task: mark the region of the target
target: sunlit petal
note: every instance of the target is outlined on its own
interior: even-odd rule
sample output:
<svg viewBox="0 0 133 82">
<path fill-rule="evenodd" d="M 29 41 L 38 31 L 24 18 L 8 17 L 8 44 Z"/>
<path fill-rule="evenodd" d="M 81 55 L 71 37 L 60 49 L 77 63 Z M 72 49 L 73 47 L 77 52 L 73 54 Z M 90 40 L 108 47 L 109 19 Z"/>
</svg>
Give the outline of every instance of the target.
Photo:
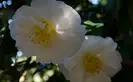
<svg viewBox="0 0 133 82">
<path fill-rule="evenodd" d="M 81 25 L 81 19 L 78 13 L 71 7 L 67 5 L 63 2 L 62 1 L 50 0 L 34 0 L 31 2 L 31 6 L 27 6 L 25 5 L 21 7 L 18 9 L 13 17 L 13 21 L 9 25 L 11 36 L 15 41 L 16 39 L 16 47 L 24 53 L 24 55 L 28 56 L 37 56 L 38 61 L 43 62 L 43 63 L 51 61 L 55 63 L 59 63 L 65 58 L 74 55 L 78 50 L 81 46 L 84 39 L 84 36 L 86 32 L 85 27 L 84 29 Z"/>
</svg>

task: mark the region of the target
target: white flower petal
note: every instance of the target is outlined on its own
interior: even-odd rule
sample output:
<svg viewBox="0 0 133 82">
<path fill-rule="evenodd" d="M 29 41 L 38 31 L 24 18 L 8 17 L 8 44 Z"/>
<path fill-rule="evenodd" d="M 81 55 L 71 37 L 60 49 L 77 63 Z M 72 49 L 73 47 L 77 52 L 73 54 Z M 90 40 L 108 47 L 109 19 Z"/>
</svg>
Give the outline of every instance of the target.
<svg viewBox="0 0 133 82">
<path fill-rule="evenodd" d="M 49 59 L 53 60 L 58 60 L 53 62 L 58 63 L 60 62 L 60 60 L 60 59 L 64 59 L 65 57 L 69 57 L 70 56 L 75 54 L 73 53 L 76 53 L 80 46 L 82 42 L 82 40 L 78 40 L 75 36 L 75 38 L 70 38 L 69 36 L 69 40 L 67 39 L 68 40 L 63 40 L 62 37 L 56 37 L 51 45 L 48 46 L 50 47 L 43 49 L 42 47 L 42 54 L 47 54 L 45 55 L 40 55 L 40 61 L 42 61 L 42 62 Z M 51 55 L 46 55 L 49 54 Z M 56 62 L 58 61 L 59 62 Z"/>
<path fill-rule="evenodd" d="M 102 72 L 99 73 L 94 75 L 90 75 L 86 74 L 86 77 L 84 82 L 111 82 L 111 79 Z"/>
<path fill-rule="evenodd" d="M 101 37 L 97 36 L 85 36 L 85 39 L 82 45 L 82 46 L 79 51 L 80 51 L 83 56 L 83 53 L 88 51 L 89 52 L 93 54 L 97 54 L 101 52 L 102 48 L 103 40 L 105 40 Z"/>
<path fill-rule="evenodd" d="M 16 35 L 14 34 L 10 31 L 10 35 L 14 41 L 15 39 L 16 41 Z"/>
<path fill-rule="evenodd" d="M 24 53 L 24 55 L 26 55 L 28 57 L 33 56 L 37 56 L 35 55 L 40 53 L 39 48 L 36 48 L 39 46 L 36 46 L 36 45 L 29 42 L 27 38 L 28 37 L 26 37 L 22 35 L 17 35 L 16 38 L 17 42 L 16 43 L 16 47 Z M 26 46 L 25 47 L 25 45 L 26 45 Z"/>
<path fill-rule="evenodd" d="M 68 76 L 65 77 L 68 77 L 68 81 L 69 80 L 72 82 L 83 82 L 84 80 L 84 72 L 82 68 L 77 66 L 75 66 L 72 71 L 72 72 L 69 73 Z"/>
<path fill-rule="evenodd" d="M 82 65 L 82 60 L 83 62 L 81 55 L 80 54 L 78 55 L 74 55 L 70 57 L 64 59 L 63 63 L 66 69 L 70 72 L 72 72 L 72 69 L 78 64 L 79 67 L 83 68 Z"/>
<path fill-rule="evenodd" d="M 63 3 L 65 2 L 53 0 L 33 0 L 31 3 L 31 7 L 38 8 L 41 10 L 45 11 L 46 10 L 47 12 L 47 9 L 49 13 L 50 11 L 49 15 L 50 14 L 56 15 L 60 16 L 58 15 L 60 14 L 61 15 L 65 17 L 69 16 L 69 19 L 72 19 L 71 16 L 73 17 L 73 16 L 77 19 L 78 19 L 79 22 L 77 23 L 81 22 L 80 16 L 78 14 L 73 8 L 65 4 Z M 57 13 L 60 13 L 59 14 L 58 14 Z M 67 22 L 69 22 L 68 20 Z"/>
<path fill-rule="evenodd" d="M 96 78 L 96 82 L 111 82 L 111 79 L 102 72 L 100 73 L 97 75 L 96 76 L 95 80 Z"/>
<path fill-rule="evenodd" d="M 107 72 L 107 75 L 111 77 L 114 76 L 114 74 L 116 74 L 117 72 L 121 70 L 121 61 L 122 61 L 122 59 L 120 55 L 119 52 L 116 51 L 112 51 L 112 52 L 106 52 L 106 53 L 102 53 L 101 58 L 103 60 L 104 64 L 105 64 L 104 71 Z M 110 73 L 110 71 L 114 71 L 114 72 Z M 108 66 L 110 66 L 108 67 Z M 107 66 L 106 66 L 107 65 Z M 110 68 L 109 68 L 110 67 Z"/>
<path fill-rule="evenodd" d="M 58 67 L 59 65 L 59 70 L 62 72 L 66 79 L 68 79 L 68 76 L 69 72 L 64 65 L 65 64 L 59 64 Z"/>
<path fill-rule="evenodd" d="M 24 17 L 20 19 L 16 19 L 11 22 L 9 26 L 11 37 L 15 40 L 16 40 L 16 36 L 19 35 L 24 35 L 28 37 L 29 34 L 32 34 L 30 32 L 31 28 L 33 28 L 35 24 L 33 23 L 35 22 L 31 21 L 28 17 L 26 18 Z"/>
<path fill-rule="evenodd" d="M 51 61 L 55 63 L 59 63 L 61 60 L 62 59 L 63 59 L 67 56 L 72 55 L 78 50 L 78 46 L 80 46 L 80 42 L 79 45 L 76 45 L 75 42 L 68 42 L 67 40 L 65 41 L 59 41 L 61 39 L 57 39 L 59 40 L 55 42 L 59 42 L 58 43 L 54 43 L 48 46 L 50 47 L 46 48 L 43 48 L 45 47 L 34 44 L 29 41 L 28 42 L 28 37 L 20 35 L 18 35 L 18 37 L 17 42 L 20 44 L 16 45 L 20 47 L 19 48 L 25 53 L 24 55 L 28 56 L 28 57 L 32 55 L 35 55 L 33 56 L 37 55 L 39 61 L 42 62 L 46 62 Z M 68 49 L 69 51 L 69 52 L 67 51 Z M 76 48 L 73 48 L 74 47 Z M 51 55 L 48 55 L 49 54 Z"/>
<path fill-rule="evenodd" d="M 66 69 L 67 67 L 67 69 L 70 73 L 72 69 L 76 64 L 77 63 L 73 60 L 69 58 L 67 60 L 63 60 L 65 61 L 63 62 Z"/>
<path fill-rule="evenodd" d="M 119 71 L 120 71 L 121 67 L 120 65 L 120 68 L 117 69 L 112 67 L 108 65 L 104 65 L 103 70 L 106 74 L 108 76 L 111 78 L 112 77 Z"/>
<path fill-rule="evenodd" d="M 11 22 L 10 26 L 9 24 L 9 28 L 11 32 L 12 33 L 13 33 L 17 35 L 18 34 L 27 34 L 28 36 L 29 32 L 29 29 L 30 31 L 32 27 L 33 28 L 35 24 L 29 19 L 27 18 L 20 18 L 22 19 L 17 19 Z"/>
<path fill-rule="evenodd" d="M 67 79 L 71 81 L 72 82 L 83 82 L 84 76 L 84 71 L 82 65 L 82 57 L 78 56 L 79 55 L 75 55 L 73 56 L 68 58 L 64 60 L 63 65 L 61 63 L 59 66 L 61 70 L 59 71 L 63 72 L 63 73 Z"/>
<path fill-rule="evenodd" d="M 109 38 L 105 38 L 105 39 L 99 36 L 85 36 L 86 38 L 83 44 L 83 47 L 87 49 L 91 52 L 95 54 L 100 54 L 98 53 L 104 52 L 111 51 L 116 49 L 117 45 L 112 39 L 108 37 Z"/>
<path fill-rule="evenodd" d="M 122 59 L 120 55 L 117 51 L 113 51 L 111 52 L 102 53 L 101 55 L 101 58 L 105 64 L 107 64 L 117 69 L 117 67 L 118 69 L 120 65 L 119 64 L 121 63 Z"/>
<path fill-rule="evenodd" d="M 15 13 L 13 17 L 13 20 L 20 18 L 24 16 L 26 17 L 29 16 L 35 15 L 36 13 L 34 9 L 28 6 L 24 5 L 18 9 Z"/>
<path fill-rule="evenodd" d="M 112 38 L 108 37 L 107 38 L 106 37 L 104 41 L 105 49 L 111 51 L 112 50 L 116 50 L 117 46 L 117 45 L 113 40 Z"/>
<path fill-rule="evenodd" d="M 33 2 L 31 4 L 32 7 L 37 8 L 37 10 L 38 10 L 44 13 L 45 18 L 50 20 L 52 22 L 57 26 L 58 25 L 60 27 L 59 30 L 68 30 L 68 28 L 74 27 L 72 28 L 76 28 L 78 27 L 74 25 L 80 25 L 81 21 L 81 19 L 77 12 L 71 7 L 65 4 L 63 4 L 65 3 L 61 1 L 47 0 L 43 0 L 45 1 L 39 0 L 42 2 L 36 1 L 38 0 L 33 0 Z M 76 29 L 73 29 L 73 31 L 76 31 Z M 47 11 L 49 12 L 44 12 Z"/>
</svg>

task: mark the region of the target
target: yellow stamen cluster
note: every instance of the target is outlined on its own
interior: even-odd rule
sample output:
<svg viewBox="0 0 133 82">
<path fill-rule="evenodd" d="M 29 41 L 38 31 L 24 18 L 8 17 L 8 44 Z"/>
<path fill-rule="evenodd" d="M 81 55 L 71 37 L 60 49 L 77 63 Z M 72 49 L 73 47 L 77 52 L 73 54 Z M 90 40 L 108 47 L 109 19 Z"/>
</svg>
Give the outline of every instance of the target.
<svg viewBox="0 0 133 82">
<path fill-rule="evenodd" d="M 85 71 L 91 73 L 91 74 L 98 73 L 99 73 L 102 68 L 102 62 L 98 56 L 90 54 L 89 52 L 88 52 L 84 54 L 83 59 L 83 64 Z"/>
<path fill-rule="evenodd" d="M 36 44 L 43 45 L 44 47 L 48 47 L 49 43 L 51 42 L 53 38 L 56 34 L 56 32 L 52 24 L 43 19 L 43 20 L 40 21 L 44 24 L 44 28 L 38 27 L 40 26 L 35 26 L 32 30 L 32 35 L 29 37 L 32 42 Z"/>
</svg>

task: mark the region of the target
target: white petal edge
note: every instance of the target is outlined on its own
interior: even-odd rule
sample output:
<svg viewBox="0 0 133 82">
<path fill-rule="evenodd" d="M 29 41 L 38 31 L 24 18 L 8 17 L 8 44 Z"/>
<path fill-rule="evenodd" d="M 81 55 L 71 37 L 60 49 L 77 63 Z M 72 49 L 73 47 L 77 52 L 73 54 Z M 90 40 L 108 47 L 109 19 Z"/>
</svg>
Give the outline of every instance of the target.
<svg viewBox="0 0 133 82">
<path fill-rule="evenodd" d="M 108 65 L 104 65 L 103 70 L 106 74 L 108 76 L 111 78 L 112 77 L 121 70 L 122 66 L 120 65 L 118 69 L 117 67 L 117 69 L 112 67 Z"/>
<path fill-rule="evenodd" d="M 122 66 L 121 67 L 122 58 L 119 53 L 118 51 L 114 51 L 110 52 L 102 53 L 101 58 L 104 64 L 105 65 L 103 69 L 104 69 L 104 70 L 107 74 L 110 78 L 111 77 L 115 75 L 115 74 L 121 70 Z"/>
<path fill-rule="evenodd" d="M 85 77 L 87 77 L 83 80 L 86 80 L 83 82 L 111 82 L 111 79 L 107 76 L 106 76 L 104 72 L 100 72 L 100 73 L 93 75 L 87 74 L 87 72 Z"/>
</svg>

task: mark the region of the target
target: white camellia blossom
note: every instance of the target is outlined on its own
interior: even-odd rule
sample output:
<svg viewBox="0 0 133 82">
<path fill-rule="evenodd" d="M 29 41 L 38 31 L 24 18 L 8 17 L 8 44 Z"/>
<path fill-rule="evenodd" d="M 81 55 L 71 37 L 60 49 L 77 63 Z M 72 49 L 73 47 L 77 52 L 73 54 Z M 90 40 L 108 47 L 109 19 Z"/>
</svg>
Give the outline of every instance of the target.
<svg viewBox="0 0 133 82">
<path fill-rule="evenodd" d="M 105 38 L 103 38 L 99 36 L 85 36 L 85 39 L 83 44 L 79 51 L 78 50 L 77 54 L 71 57 L 64 60 L 63 64 L 60 64 L 59 66 L 61 71 L 63 72 L 67 79 L 71 81 L 72 82 L 111 82 L 111 79 L 109 79 L 117 73 L 117 72 L 121 70 L 121 63 L 122 59 L 118 51 L 116 51 L 117 44 L 110 38 L 109 37 Z"/>
<path fill-rule="evenodd" d="M 75 53 L 77 52 L 83 42 L 86 31 L 81 25 L 81 19 L 78 13 L 71 7 L 67 5 L 63 2 L 62 1 L 50 0 L 32 0 L 31 5 L 32 6 L 23 6 L 17 10 L 14 16 L 13 15 L 13 20 L 9 25 L 11 37 L 15 40 L 16 40 L 16 47 L 23 52 L 24 55 L 29 56 L 37 56 L 39 61 L 44 62 L 44 63 L 47 62 L 52 61 L 50 62 L 58 63 L 63 59 L 66 57 L 71 56 Z"/>
</svg>

